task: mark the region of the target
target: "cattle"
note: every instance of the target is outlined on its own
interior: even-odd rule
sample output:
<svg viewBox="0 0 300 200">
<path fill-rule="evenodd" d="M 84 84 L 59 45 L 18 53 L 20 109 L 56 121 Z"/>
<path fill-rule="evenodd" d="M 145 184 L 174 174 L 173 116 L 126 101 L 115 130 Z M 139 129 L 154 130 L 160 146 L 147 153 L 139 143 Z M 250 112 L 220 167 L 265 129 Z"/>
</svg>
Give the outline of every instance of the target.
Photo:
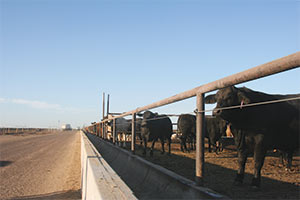
<svg viewBox="0 0 300 200">
<path fill-rule="evenodd" d="M 138 114 L 139 116 L 143 116 L 142 122 L 141 125 L 141 135 L 143 142 L 144 146 L 143 155 L 146 155 L 147 143 L 148 141 L 152 141 L 152 143 L 150 151 L 150 156 L 153 156 L 153 150 L 155 143 L 159 138 L 161 142 L 162 151 L 162 155 L 165 152 L 164 147 L 165 140 L 167 140 L 168 145 L 169 149 L 169 155 L 171 152 L 171 136 L 173 132 L 172 129 L 172 123 L 169 117 L 165 115 L 158 115 L 157 113 L 153 113 L 150 111 L 146 111 L 142 114 Z"/>
<path fill-rule="evenodd" d="M 205 116 L 205 136 L 208 140 L 208 144 L 209 152 L 211 152 L 211 146 L 213 146 L 216 153 L 218 152 L 218 146 L 216 145 L 217 141 L 219 141 L 220 137 L 225 134 L 227 127 L 227 122 L 219 118 L 209 116 Z M 180 115 L 177 122 L 178 130 L 181 134 L 180 138 L 181 142 L 181 149 L 184 153 L 184 150 L 188 151 L 187 147 L 186 146 L 186 141 L 189 141 L 191 144 L 191 141 L 195 141 L 196 131 L 196 117 L 195 115 L 187 114 L 184 114 Z M 194 145 L 190 144 L 190 148 Z"/>
<path fill-rule="evenodd" d="M 130 126 L 131 128 L 131 123 L 126 120 L 126 119 L 122 117 L 120 118 L 116 118 L 115 120 L 116 136 L 118 145 L 121 146 L 121 142 L 123 142 L 123 147 L 127 146 L 126 145 L 126 141 L 128 138 L 128 131 Z M 113 127 L 113 123 L 112 121 L 108 124 L 112 127 Z M 113 128 L 110 129 L 113 131 Z"/>
<path fill-rule="evenodd" d="M 238 171 L 234 183 L 238 185 L 242 184 L 244 175 L 245 165 L 247 158 L 250 153 L 253 153 L 254 157 L 254 174 L 251 185 L 254 187 L 260 187 L 261 177 L 261 170 L 267 150 L 279 149 L 287 153 L 288 160 L 292 161 L 292 156 L 294 151 L 299 148 L 299 139 L 300 131 L 299 131 L 300 100 L 287 101 L 269 104 L 253 106 L 245 106 L 248 104 L 252 104 L 269 101 L 280 100 L 287 98 L 300 97 L 300 94 L 288 95 L 272 95 L 257 91 L 255 91 L 245 87 L 241 88 L 232 86 L 219 90 L 216 94 L 210 95 L 205 98 L 205 103 L 217 103 L 216 107 L 213 112 L 214 115 L 222 118 L 230 123 L 232 133 L 233 133 L 237 148 L 238 154 Z M 219 108 L 229 107 L 232 106 L 237 106 L 236 108 L 228 109 L 221 109 Z"/>
<path fill-rule="evenodd" d="M 140 144 L 142 147 L 142 143 L 141 128 L 142 118 L 136 118 L 135 123 L 135 127 L 136 135 L 140 140 L 141 143 Z M 132 121 L 130 121 L 130 125 L 128 130 L 131 134 L 132 130 L 132 124 L 131 126 Z"/>
<path fill-rule="evenodd" d="M 182 152 L 187 151 L 189 151 L 186 146 L 186 142 L 187 140 L 190 145 L 190 149 L 195 149 L 192 147 L 196 145 L 193 145 L 195 140 L 196 126 L 196 118 L 194 115 L 188 114 L 182 114 L 178 117 L 177 126 L 177 132 L 179 136 L 180 134 L 179 140 L 180 138 L 181 150 Z"/>
</svg>

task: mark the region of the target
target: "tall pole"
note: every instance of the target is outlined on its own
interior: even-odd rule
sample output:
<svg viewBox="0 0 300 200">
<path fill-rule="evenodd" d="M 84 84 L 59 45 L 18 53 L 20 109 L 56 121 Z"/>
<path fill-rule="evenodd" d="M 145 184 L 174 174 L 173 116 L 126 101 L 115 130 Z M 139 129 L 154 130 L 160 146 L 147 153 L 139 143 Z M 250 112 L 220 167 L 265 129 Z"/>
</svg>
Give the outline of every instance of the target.
<svg viewBox="0 0 300 200">
<path fill-rule="evenodd" d="M 195 180 L 198 185 L 203 185 L 204 181 L 204 135 L 205 127 L 204 129 L 205 123 L 205 113 L 203 112 L 205 107 L 204 100 L 204 95 L 203 93 L 199 93 L 198 95 L 197 93 L 197 112 L 198 110 L 196 117 L 196 175 Z"/>
<path fill-rule="evenodd" d="M 103 91 L 103 105 L 102 112 L 103 110 L 102 115 L 102 119 L 104 119 L 105 115 L 105 94 Z"/>
<path fill-rule="evenodd" d="M 104 120 L 105 116 L 105 94 L 103 91 L 103 100 L 102 115 L 102 120 Z M 103 140 L 105 137 L 105 130 L 106 126 L 105 128 L 105 123 L 102 123 L 102 136 Z"/>
<path fill-rule="evenodd" d="M 110 95 L 108 93 L 107 102 L 107 117 L 109 114 L 109 107 Z"/>
</svg>

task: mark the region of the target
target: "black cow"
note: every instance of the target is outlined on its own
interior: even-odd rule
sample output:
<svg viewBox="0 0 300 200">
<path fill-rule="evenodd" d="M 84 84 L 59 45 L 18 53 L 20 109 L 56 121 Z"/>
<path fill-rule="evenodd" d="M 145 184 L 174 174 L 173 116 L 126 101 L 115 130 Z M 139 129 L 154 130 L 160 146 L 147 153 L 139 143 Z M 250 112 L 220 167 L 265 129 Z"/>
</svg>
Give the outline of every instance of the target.
<svg viewBox="0 0 300 200">
<path fill-rule="evenodd" d="M 218 152 L 218 148 L 216 144 L 217 142 L 226 131 L 227 125 L 226 121 L 221 119 L 221 118 L 206 116 L 205 119 L 205 136 L 208 140 L 208 144 L 209 152 L 211 152 L 211 146 L 212 144 L 215 149 L 216 154 Z M 186 143 L 187 139 L 189 142 L 194 141 L 195 141 L 196 131 L 196 117 L 195 115 L 187 114 L 183 114 L 179 116 L 177 124 L 178 128 L 178 130 L 181 134 L 180 138 L 181 140 L 181 149 L 182 151 L 187 150 Z M 192 145 L 190 144 L 190 146 L 194 146 Z"/>
<path fill-rule="evenodd" d="M 140 140 L 141 143 L 139 144 L 142 145 L 142 142 L 141 129 L 142 118 L 136 118 L 135 124 L 137 125 L 135 127 L 136 135 Z M 132 132 L 132 129 L 131 122 L 130 120 L 130 125 L 128 129 L 128 132 Z"/>
<path fill-rule="evenodd" d="M 187 142 L 187 140 L 190 145 L 190 149 L 194 149 L 193 147 L 195 143 L 196 129 L 196 118 L 194 115 L 188 114 L 182 114 L 178 117 L 177 124 L 177 130 L 180 135 L 181 147 L 181 151 L 184 152 L 184 150 L 189 151 L 189 149 L 187 149 L 186 142 Z"/>
<path fill-rule="evenodd" d="M 169 155 L 171 151 L 171 136 L 173 132 L 172 129 L 172 123 L 170 119 L 170 118 L 165 115 L 158 115 L 157 113 L 153 113 L 150 111 L 146 111 L 142 114 L 143 118 L 141 125 L 141 136 L 143 140 L 144 145 L 144 149 L 143 154 L 146 155 L 147 143 L 148 141 L 152 141 L 152 143 L 150 153 L 151 157 L 153 154 L 153 150 L 155 143 L 158 139 L 160 139 L 162 147 L 162 155 L 165 151 L 164 148 L 164 144 L 165 140 L 167 140 L 169 149 Z M 141 116 L 141 113 L 137 115 Z"/>
<path fill-rule="evenodd" d="M 206 97 L 206 103 L 218 103 L 213 113 L 218 116 L 231 123 L 231 130 L 235 138 L 238 152 L 238 169 L 235 181 L 236 184 L 241 184 L 243 180 L 245 165 L 249 153 L 254 153 L 254 176 L 252 180 L 252 186 L 256 187 L 260 186 L 261 173 L 260 172 L 264 162 L 265 155 L 268 150 L 279 149 L 287 153 L 289 159 L 291 162 L 293 153 L 299 146 L 299 137 L 300 133 L 299 129 L 300 100 L 288 101 L 263 105 L 244 107 L 243 106 L 248 104 L 261 102 L 278 100 L 287 98 L 300 97 L 300 94 L 292 95 L 273 95 L 251 90 L 247 88 L 237 88 L 233 86 L 219 90 L 215 95 L 210 95 Z M 238 108 L 220 110 L 220 108 L 239 105 Z"/>
</svg>

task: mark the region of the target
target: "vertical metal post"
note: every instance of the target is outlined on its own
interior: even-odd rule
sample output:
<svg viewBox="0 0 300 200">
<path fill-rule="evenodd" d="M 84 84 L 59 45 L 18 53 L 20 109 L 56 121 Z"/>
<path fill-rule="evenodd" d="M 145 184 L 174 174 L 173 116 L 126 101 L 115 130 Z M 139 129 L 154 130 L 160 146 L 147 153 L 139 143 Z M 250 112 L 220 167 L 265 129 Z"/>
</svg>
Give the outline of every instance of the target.
<svg viewBox="0 0 300 200">
<path fill-rule="evenodd" d="M 108 93 L 107 102 L 107 117 L 109 114 L 109 100 L 110 102 L 109 98 L 110 100 L 110 95 Z"/>
<path fill-rule="evenodd" d="M 131 146 L 131 150 L 133 154 L 135 153 L 135 149 L 136 137 L 136 113 L 133 113 L 132 116 L 132 133 Z"/>
<path fill-rule="evenodd" d="M 102 105 L 103 103 L 102 108 L 102 119 L 104 119 L 105 115 L 105 94 L 103 91 L 103 100 Z"/>
<path fill-rule="evenodd" d="M 117 143 L 116 142 L 116 121 L 117 120 L 113 119 L 113 144 Z"/>
<path fill-rule="evenodd" d="M 205 113 L 200 111 L 204 111 L 205 108 L 204 95 L 203 93 L 199 93 L 201 94 L 197 94 L 197 112 L 198 110 L 196 117 L 196 175 L 195 180 L 198 185 L 203 185 L 204 181 L 204 149 L 204 135 L 205 127 L 204 129 L 205 123 Z"/>
</svg>

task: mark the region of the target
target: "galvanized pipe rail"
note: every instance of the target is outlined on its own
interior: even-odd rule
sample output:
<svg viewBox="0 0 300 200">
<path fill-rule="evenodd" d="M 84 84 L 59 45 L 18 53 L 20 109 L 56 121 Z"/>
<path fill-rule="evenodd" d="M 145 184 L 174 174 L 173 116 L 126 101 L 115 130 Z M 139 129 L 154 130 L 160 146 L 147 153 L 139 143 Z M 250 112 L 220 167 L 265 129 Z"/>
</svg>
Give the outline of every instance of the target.
<svg viewBox="0 0 300 200">
<path fill-rule="evenodd" d="M 133 115 L 132 126 L 134 131 L 135 115 L 138 113 L 147 110 L 163 106 L 169 104 L 196 96 L 197 96 L 197 107 L 198 111 L 203 111 L 205 107 L 204 106 L 204 98 L 205 93 L 224 88 L 229 86 L 238 84 L 265 77 L 271 75 L 275 74 L 300 67 L 300 51 L 295 53 L 275 60 L 241 72 L 218 80 L 209 83 L 181 93 L 177 94 L 173 96 L 153 103 L 121 114 L 111 119 L 106 119 L 100 122 L 103 124 L 108 121 L 113 120 L 117 118 L 124 117 L 129 115 Z M 203 127 L 205 118 L 204 116 L 204 112 L 197 112 L 196 128 L 197 126 L 196 133 L 196 181 L 200 184 L 202 183 L 204 164 L 204 131 Z M 134 153 L 134 144 L 132 144 L 132 150 Z M 131 136 L 134 137 L 135 133 Z"/>
<path fill-rule="evenodd" d="M 295 53 L 281 58 L 258 66 L 224 78 L 218 80 L 195 88 L 170 97 L 153 103 L 142 107 L 139 107 L 134 110 L 129 111 L 115 117 L 116 118 L 132 115 L 134 113 L 138 113 L 147 110 L 163 106 L 169 104 L 196 96 L 199 93 L 205 93 L 224 88 L 225 87 L 242 83 L 250 81 L 256 79 L 265 77 L 271 75 L 289 70 L 300 67 L 300 52 Z M 102 122 L 108 121 L 107 119 Z"/>
</svg>

